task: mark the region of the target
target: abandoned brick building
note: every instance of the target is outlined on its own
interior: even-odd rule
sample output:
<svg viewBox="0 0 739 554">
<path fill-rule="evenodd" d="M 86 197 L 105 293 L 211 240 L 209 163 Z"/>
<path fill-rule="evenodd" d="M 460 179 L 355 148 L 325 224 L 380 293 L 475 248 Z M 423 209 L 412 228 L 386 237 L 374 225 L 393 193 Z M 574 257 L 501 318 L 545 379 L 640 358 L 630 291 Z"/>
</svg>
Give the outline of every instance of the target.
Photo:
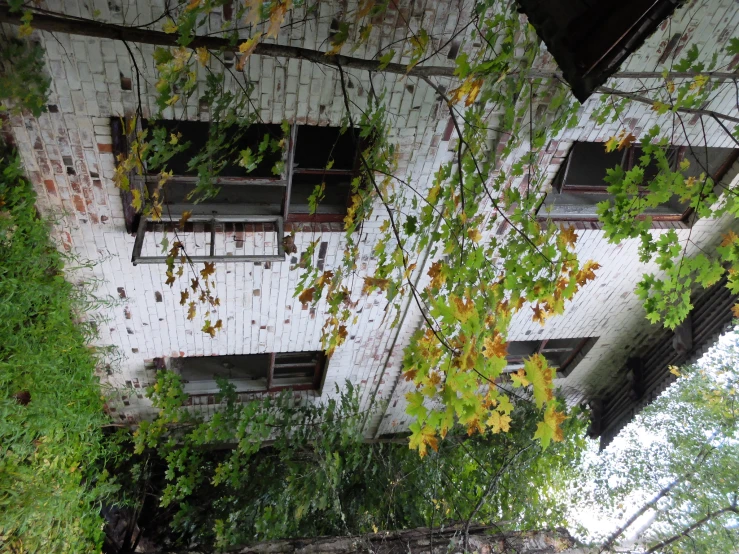
<svg viewBox="0 0 739 554">
<path fill-rule="evenodd" d="M 328 271 L 340 256 L 347 181 L 354 170 L 355 151 L 349 142 L 338 142 L 333 187 L 317 217 L 307 215 L 307 196 L 313 185 L 311 170 L 326 165 L 321 145 L 337 136 L 344 108 L 337 72 L 309 62 L 252 55 L 243 70 L 254 84 L 260 117 L 267 125 L 290 121 L 293 139 L 286 154 L 293 162 L 290 176 L 225 173 L 221 196 L 200 213 L 195 209 L 187 237 L 196 259 L 228 258 L 217 265 L 216 281 L 224 329 L 213 338 L 201 332 L 201 314 L 192 322 L 179 304 L 178 284 L 169 289 L 154 230 L 134 212 L 113 184 L 116 151 L 125 149 L 121 120 L 132 116 L 138 102 L 132 55 L 140 69 L 144 117 L 153 116 L 155 72 L 151 60 L 154 46 L 139 45 L 130 52 L 121 41 L 34 30 L 46 53 L 46 64 L 52 80 L 48 111 L 40 116 L 17 116 L 10 118 L 13 139 L 37 191 L 39 211 L 53 219 L 58 246 L 91 263 L 71 276 L 98 281 L 97 296 L 115 299 L 97 309 L 98 345 L 115 345 L 118 353 L 106 382 L 117 390 L 108 405 L 114 418 L 133 423 L 152 412 L 143 390 L 153 381 L 157 367 L 166 366 L 182 373 L 193 404 L 214 410 L 215 374 L 230 377 L 244 396 L 289 387 L 308 401 L 323 399 L 348 380 L 359 388 L 363 410 L 373 408 L 364 428 L 368 439 L 401 432 L 409 426 L 404 397 L 412 385 L 400 378 L 404 347 L 423 319 L 418 307 L 407 298 L 396 328 L 384 312 L 386 301 L 376 293 L 365 298 L 346 341 L 329 360 L 322 354 L 320 338 L 324 305 L 304 307 L 293 294 L 298 277 L 294 255 L 283 252 L 281 233 L 294 230 L 298 253 L 318 239 L 320 263 Z M 721 286 L 702 293 L 678 349 L 671 333 L 648 323 L 633 288 L 641 275 L 656 266 L 639 262 L 636 241 L 609 245 L 596 221 L 594 203 L 606 195 L 601 176 L 615 159 L 599 145 L 620 131 L 619 124 L 597 125 L 588 117 L 600 102 L 597 94 L 584 101 L 579 125 L 549 143 L 539 159 L 553 185 L 544 203 L 550 216 L 579 229 L 578 254 L 603 266 L 596 280 L 580 292 L 564 313 L 541 326 L 522 314 L 514 318 L 510 333 L 511 369 L 519 358 L 539 350 L 558 366 L 557 383 L 570 402 L 591 401 L 595 417 L 593 432 L 607 443 L 630 416 L 670 381 L 666 365 L 691 360 L 730 322 L 732 297 Z M 695 44 L 704 59 L 721 50 L 739 24 L 734 0 L 694 0 L 675 10 L 673 3 L 651 19 L 636 39 L 620 45 L 613 63 L 597 66 L 598 78 L 575 86 L 583 98 L 621 64 L 621 71 L 659 71 Z M 385 90 L 394 126 L 391 139 L 400 146 L 400 174 L 410 174 L 421 189 L 427 188 L 438 165 L 449 157 L 454 134 L 448 124 L 448 114 L 434 90 L 421 81 L 395 75 L 346 70 L 357 102 L 366 102 L 369 87 Z M 424 1 L 400 3 L 390 11 L 371 45 L 378 48 L 404 37 L 398 9 L 439 39 L 449 35 L 469 18 L 470 5 Z M 163 9 L 162 1 L 109 0 L 45 0 L 47 9 L 117 23 L 136 24 L 156 19 Z M 655 234 L 671 228 L 690 238 L 695 248 L 711 248 L 732 222 L 687 218 L 685 205 L 660 205 L 653 224 Z M 276 42 L 321 50 L 329 34 L 331 18 L 342 6 L 321 2 L 318 17 L 279 35 Z M 705 122 L 713 176 L 728 183 L 739 178 L 735 143 L 712 121 Z M 208 127 L 208 112 L 194 94 L 177 128 L 195 142 Z M 374 262 L 372 251 L 384 218 L 378 209 L 365 226 L 358 272 L 371 275 Z M 628 130 L 638 135 L 660 117 L 646 104 L 632 103 L 621 116 Z M 429 63 L 453 67 L 455 56 L 476 46 L 469 32 L 445 47 Z M 189 183 L 182 160 L 173 160 L 175 190 L 174 213 L 185 203 Z M 737 109 L 733 89 L 714 95 L 708 108 L 726 113 Z M 620 80 L 610 77 L 625 91 L 660 79 Z M 561 65 L 558 36 L 541 34 Z M 547 52 L 536 62 L 540 68 L 557 68 Z M 675 155 L 686 156 L 684 138 L 674 143 Z M 687 121 L 689 135 L 698 136 L 698 121 Z M 215 11 L 210 24 L 217 28 L 222 12 Z M 738 60 L 725 59 L 718 64 L 732 69 Z M 296 7 L 290 17 L 297 21 L 306 16 Z M 167 108 L 164 119 L 176 119 L 173 109 Z M 626 163 L 636 155 L 636 147 L 626 154 Z"/>
</svg>

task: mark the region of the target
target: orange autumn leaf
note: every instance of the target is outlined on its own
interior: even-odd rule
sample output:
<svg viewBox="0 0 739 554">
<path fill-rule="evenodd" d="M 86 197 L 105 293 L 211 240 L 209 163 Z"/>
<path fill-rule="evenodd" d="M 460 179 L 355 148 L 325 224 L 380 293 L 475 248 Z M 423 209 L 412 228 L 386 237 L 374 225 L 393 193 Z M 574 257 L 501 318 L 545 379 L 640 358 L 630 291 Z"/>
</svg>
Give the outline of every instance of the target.
<svg viewBox="0 0 739 554">
<path fill-rule="evenodd" d="M 734 231 L 730 230 L 729 232 L 723 235 L 723 239 L 720 246 L 724 247 L 729 246 L 735 243 L 739 237 Z"/>
<path fill-rule="evenodd" d="M 734 304 L 731 309 L 732 313 L 733 314 L 735 318 L 739 318 L 739 304 Z"/>
<path fill-rule="evenodd" d="M 507 354 L 507 347 L 508 343 L 503 339 L 502 335 L 496 332 L 493 337 L 486 337 L 483 343 L 484 348 L 483 355 L 487 358 L 505 358 Z"/>
<path fill-rule="evenodd" d="M 575 246 L 578 236 L 573 226 L 565 227 L 564 224 L 561 228 L 561 232 L 559 237 L 566 246 L 573 247 Z"/>
<path fill-rule="evenodd" d="M 584 286 L 588 281 L 595 279 L 595 271 L 601 268 L 600 264 L 591 260 L 589 260 L 577 274 L 576 277 L 576 281 L 580 287 Z"/>
<path fill-rule="evenodd" d="M 440 288 L 446 281 L 446 276 L 442 272 L 442 263 L 438 261 L 432 264 L 427 274 L 432 278 L 430 285 L 433 288 Z"/>
<path fill-rule="evenodd" d="M 302 291 L 298 298 L 301 303 L 305 305 L 313 301 L 315 289 L 313 286 Z"/>
</svg>

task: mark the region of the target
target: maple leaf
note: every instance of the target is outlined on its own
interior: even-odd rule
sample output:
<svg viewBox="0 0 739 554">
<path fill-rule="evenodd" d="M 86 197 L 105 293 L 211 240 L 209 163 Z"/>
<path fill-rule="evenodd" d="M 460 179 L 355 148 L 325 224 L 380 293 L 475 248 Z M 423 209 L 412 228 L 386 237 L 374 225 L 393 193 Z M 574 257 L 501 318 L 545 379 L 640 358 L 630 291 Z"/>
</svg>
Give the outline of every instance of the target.
<svg viewBox="0 0 739 554">
<path fill-rule="evenodd" d="M 131 206 L 133 207 L 136 212 L 140 212 L 142 208 L 142 198 L 141 191 L 137 189 L 133 189 L 131 192 L 133 197 L 131 202 Z"/>
<path fill-rule="evenodd" d="M 510 426 L 511 418 L 507 415 L 494 411 L 486 422 L 489 427 L 491 427 L 493 433 L 495 434 L 501 432 L 509 432 Z"/>
<path fill-rule="evenodd" d="M 546 360 L 542 355 L 537 353 L 533 355 L 528 359 L 524 361 L 524 367 L 528 381 L 533 385 L 533 394 L 536 405 L 540 407 L 546 402 L 550 401 L 553 397 L 553 369 L 549 367 Z"/>
<path fill-rule="evenodd" d="M 216 330 L 222 329 L 223 325 L 221 318 L 220 320 L 219 318 L 213 328 Z"/>
<path fill-rule="evenodd" d="M 477 80 L 473 81 L 470 87 L 469 92 L 465 101 L 465 106 L 469 107 L 473 104 L 480 92 L 483 82 L 482 78 Z"/>
<path fill-rule="evenodd" d="M 214 327 L 209 320 L 206 319 L 201 331 L 209 335 L 213 338 L 215 337 L 216 331 Z"/>
<path fill-rule="evenodd" d="M 596 278 L 595 271 L 601 268 L 600 264 L 590 259 L 577 274 L 576 279 L 577 284 L 581 287 L 585 285 L 589 281 Z"/>
<path fill-rule="evenodd" d="M 181 291 L 181 295 L 180 304 L 184 306 L 189 298 L 189 291 L 187 290 L 183 290 L 185 291 Z"/>
<path fill-rule="evenodd" d="M 617 148 L 618 144 L 618 140 L 616 136 L 612 136 L 605 144 L 605 149 L 607 153 L 609 153 L 613 151 Z"/>
<path fill-rule="evenodd" d="M 619 152 L 627 148 L 628 148 L 636 142 L 636 138 L 633 134 L 629 133 L 627 134 L 622 131 L 619 137 L 620 138 L 617 149 Z"/>
<path fill-rule="evenodd" d="M 193 320 L 196 314 L 196 302 L 192 301 L 187 305 L 189 306 L 187 318 L 189 320 Z"/>
<path fill-rule="evenodd" d="M 731 309 L 732 313 L 733 314 L 735 318 L 739 318 L 739 304 L 734 304 Z"/>
<path fill-rule="evenodd" d="M 386 290 L 389 285 L 389 279 L 372 277 L 364 277 L 364 284 L 362 294 L 369 294 L 374 288 L 378 288 L 383 291 Z"/>
<path fill-rule="evenodd" d="M 203 279 L 208 279 L 207 278 L 215 273 L 215 267 L 214 262 L 204 262 L 204 268 L 200 271 L 200 275 L 201 275 Z"/>
<path fill-rule="evenodd" d="M 485 358 L 505 358 L 507 354 L 507 347 L 508 343 L 504 340 L 501 334 L 495 332 L 493 337 L 486 337 L 483 342 L 484 349 L 483 354 Z"/>
<path fill-rule="evenodd" d="M 210 56 L 208 49 L 204 47 L 197 47 L 196 52 L 197 58 L 199 62 L 203 67 L 207 66 Z"/>
<path fill-rule="evenodd" d="M 165 284 L 170 286 L 170 287 L 175 283 L 176 279 L 172 271 L 167 271 L 166 274 L 167 278 L 165 282 Z"/>
<path fill-rule="evenodd" d="M 284 1 L 279 1 L 272 4 L 269 16 L 269 25 L 266 34 L 267 38 L 273 38 L 277 36 L 280 30 L 280 27 L 292 2 L 291 0 L 286 0 Z"/>
<path fill-rule="evenodd" d="M 669 372 L 677 377 L 682 377 L 682 375 L 678 367 L 673 365 L 669 365 L 668 368 Z"/>
<path fill-rule="evenodd" d="M 256 35 L 243 42 L 239 46 L 239 51 L 240 55 L 235 67 L 238 71 L 242 71 L 247 60 L 249 56 L 253 53 L 256 48 L 261 37 L 260 35 Z"/>
<path fill-rule="evenodd" d="M 561 228 L 561 232 L 559 238 L 566 246 L 573 247 L 575 246 L 578 236 L 573 226 L 564 227 L 564 224 Z"/>
<path fill-rule="evenodd" d="M 541 309 L 539 302 L 537 305 L 532 307 L 534 314 L 532 317 L 532 321 L 540 323 L 543 327 L 548 313 Z"/>
<path fill-rule="evenodd" d="M 186 11 L 191 11 L 199 7 L 201 0 L 190 0 L 187 7 L 186 6 Z"/>
<path fill-rule="evenodd" d="M 184 229 L 185 225 L 192 215 L 192 211 L 184 211 L 181 216 L 179 222 L 179 227 L 180 229 Z"/>
<path fill-rule="evenodd" d="M 197 292 L 199 285 L 199 280 L 196 278 L 192 278 L 191 281 L 191 285 L 190 285 L 193 292 Z"/>
<path fill-rule="evenodd" d="M 503 414 L 510 414 L 514 407 L 507 395 L 501 395 L 498 400 L 497 410 Z"/>
<path fill-rule="evenodd" d="M 526 387 L 530 385 L 530 381 L 526 377 L 526 373 L 524 369 L 520 369 L 518 372 L 512 373 L 510 375 L 514 387 Z"/>
<path fill-rule="evenodd" d="M 470 420 L 467 424 L 467 432 L 468 436 L 472 436 L 475 432 L 483 434 L 485 430 L 478 419 L 475 418 Z"/>
<path fill-rule="evenodd" d="M 735 243 L 739 237 L 734 231 L 730 230 L 729 232 L 723 235 L 723 239 L 720 246 L 724 247 L 729 246 Z"/>
<path fill-rule="evenodd" d="M 446 276 L 442 272 L 442 263 L 439 261 L 432 263 L 432 264 L 427 274 L 432 278 L 430 285 L 433 288 L 441 288 L 446 281 Z"/>
<path fill-rule="evenodd" d="M 414 380 L 416 378 L 417 374 L 417 370 L 415 369 L 406 370 L 403 374 L 405 380 L 409 382 Z"/>
<path fill-rule="evenodd" d="M 464 300 L 455 295 L 450 295 L 450 298 L 453 302 L 453 306 L 454 316 L 462 323 L 466 322 L 473 314 L 475 306 L 474 302 L 470 297 Z"/>
<path fill-rule="evenodd" d="M 557 411 L 554 402 L 547 407 L 544 416 L 544 421 L 538 423 L 534 438 L 540 440 L 543 449 L 547 449 L 552 439 L 556 442 L 561 442 L 564 438 L 562 430 L 560 426 L 567 418 L 565 414 Z"/>
<path fill-rule="evenodd" d="M 299 296 L 299 300 L 303 305 L 307 305 L 309 303 L 313 301 L 315 289 L 314 287 L 309 287 L 311 288 L 304 289 Z"/>
<path fill-rule="evenodd" d="M 477 243 L 482 239 L 482 235 L 479 230 L 475 228 L 476 229 L 468 229 L 467 233 L 469 238 L 475 243 Z"/>
<path fill-rule="evenodd" d="M 325 271 L 319 278 L 316 283 L 316 285 L 320 287 L 329 282 L 333 278 L 334 274 L 332 271 Z"/>
<path fill-rule="evenodd" d="M 415 423 L 409 427 L 412 432 L 410 437 L 409 446 L 412 449 L 417 449 L 421 457 L 424 457 L 427 453 L 427 447 L 431 447 L 434 451 L 438 451 L 438 442 L 434 428 L 429 425 L 422 427 L 417 423 Z"/>
</svg>

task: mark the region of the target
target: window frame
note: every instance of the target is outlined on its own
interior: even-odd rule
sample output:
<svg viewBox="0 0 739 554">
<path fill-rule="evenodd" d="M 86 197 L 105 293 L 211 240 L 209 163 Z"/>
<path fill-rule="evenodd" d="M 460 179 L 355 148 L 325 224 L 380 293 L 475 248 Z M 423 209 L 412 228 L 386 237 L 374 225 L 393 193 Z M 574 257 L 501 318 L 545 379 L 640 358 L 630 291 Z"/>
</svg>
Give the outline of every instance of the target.
<svg viewBox="0 0 739 554">
<path fill-rule="evenodd" d="M 541 221 L 549 220 L 574 224 L 585 223 L 599 225 L 600 222 L 595 211 L 596 202 L 592 204 L 582 203 L 583 212 L 559 213 L 551 213 L 551 208 L 579 205 L 565 202 L 552 202 L 547 205 L 547 199 L 551 197 L 557 199 L 561 195 L 572 195 L 571 199 L 593 197 L 597 195 L 603 196 L 603 200 L 610 196 L 607 190 L 608 184 L 590 186 L 566 184 L 566 177 L 573 159 L 573 153 L 578 144 L 590 144 L 605 145 L 599 142 L 575 141 L 568 152 L 565 160 L 560 167 L 552 182 L 552 190 L 546 193 L 542 199 L 537 209 L 536 216 Z M 657 227 L 662 223 L 666 225 L 691 226 L 695 211 L 689 205 L 682 212 L 662 213 L 656 211 L 639 215 L 637 220 L 645 220 L 648 216 Z M 732 150 L 711 176 L 715 183 L 719 182 L 739 157 L 739 149 L 725 149 Z M 622 165 L 627 172 L 638 164 L 637 150 L 642 146 L 638 143 L 631 146 L 624 151 L 622 158 Z M 689 151 L 689 147 L 682 145 L 672 145 L 668 146 L 676 153 L 674 164 L 678 164 L 685 158 Z M 584 208 L 593 208 L 588 210 Z"/>
<path fill-rule="evenodd" d="M 177 203 L 166 204 L 160 219 L 164 223 L 177 223 L 185 211 L 191 212 L 189 221 L 211 223 L 211 255 L 190 257 L 193 262 L 251 262 L 284 261 L 285 253 L 281 238 L 284 234 L 284 223 L 331 223 L 344 221 L 351 199 L 350 193 L 345 204 L 337 213 L 321 213 L 311 214 L 290 211 L 294 177 L 300 175 L 345 176 L 350 182 L 359 175 L 360 154 L 369 141 L 357 136 L 353 145 L 353 157 L 350 169 L 331 169 L 307 167 L 299 168 L 295 166 L 299 129 L 303 127 L 331 128 L 339 131 L 340 127 L 298 125 L 293 123 L 282 157 L 286 167 L 281 175 L 276 177 L 220 176 L 215 179 L 216 185 L 271 186 L 284 187 L 279 213 L 269 214 L 259 213 L 263 208 L 251 206 L 247 202 L 234 205 Z M 278 250 L 277 254 L 241 255 L 215 255 L 213 238 L 215 223 L 273 223 L 278 234 Z M 166 263 L 167 256 L 141 256 L 144 238 L 151 218 L 144 217 L 132 207 L 133 190 L 138 190 L 143 197 L 150 186 L 158 183 L 160 176 L 147 173 L 143 175 L 129 174 L 130 191 L 121 191 L 127 232 L 135 235 L 134 247 L 132 253 L 132 262 L 135 266 L 140 263 L 147 264 Z M 115 155 L 128 153 L 129 136 L 125 134 L 130 118 L 112 117 L 111 124 Z M 171 176 L 169 182 L 179 184 L 197 183 L 197 176 L 180 174 Z M 143 129 L 143 123 L 138 120 L 134 132 Z"/>
<path fill-rule="evenodd" d="M 562 340 L 579 340 L 576 346 L 567 349 L 563 348 L 549 349 L 549 351 L 570 351 L 564 363 L 556 367 L 557 378 L 563 378 L 568 376 L 577 365 L 585 356 L 598 339 L 598 337 L 555 337 L 557 338 L 538 339 L 534 339 L 530 341 L 511 341 L 509 344 L 517 342 L 538 342 L 539 344 L 536 348 L 534 353 L 538 353 L 544 355 L 548 351 L 546 346 L 549 341 Z M 530 356 L 532 354 L 527 354 L 519 356 L 506 356 L 507 364 L 504 373 L 508 374 L 516 372 L 524 367 L 523 359 Z"/>
<path fill-rule="evenodd" d="M 315 391 L 320 395 L 322 391 L 323 383 L 328 365 L 328 358 L 323 351 L 300 351 L 296 352 L 275 352 L 269 353 L 269 364 L 266 377 L 266 383 L 264 387 L 250 389 L 240 388 L 235 389 L 237 394 L 263 394 L 276 393 L 287 390 L 298 391 Z M 280 378 L 274 376 L 274 371 L 280 356 L 303 355 L 316 355 L 316 362 L 310 365 L 314 368 L 312 378 L 310 382 L 291 384 L 275 384 Z M 183 392 L 191 397 L 211 396 L 220 392 L 215 378 L 193 381 L 183 380 Z M 177 368 L 178 360 L 188 359 L 193 360 L 205 358 L 225 358 L 257 356 L 261 356 L 266 353 L 233 355 L 219 356 L 197 356 L 181 358 L 171 358 L 168 365 L 170 370 L 182 375 L 181 368 Z M 209 384 L 200 386 L 206 390 L 187 391 L 191 382 L 197 390 L 198 384 L 207 383 Z M 244 379 L 233 378 L 228 380 L 237 384 Z M 292 365 L 304 367 L 309 365 L 302 363 Z"/>
</svg>

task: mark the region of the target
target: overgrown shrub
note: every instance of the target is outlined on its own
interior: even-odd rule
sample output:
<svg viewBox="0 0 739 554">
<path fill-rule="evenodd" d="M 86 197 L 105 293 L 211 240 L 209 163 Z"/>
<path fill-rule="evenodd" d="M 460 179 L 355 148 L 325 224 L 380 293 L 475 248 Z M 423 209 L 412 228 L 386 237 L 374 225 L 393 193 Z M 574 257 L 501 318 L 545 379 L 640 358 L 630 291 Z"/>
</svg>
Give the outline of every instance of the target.
<svg viewBox="0 0 739 554">
<path fill-rule="evenodd" d="M 88 329 L 75 323 L 84 304 L 83 293 L 65 279 L 62 270 L 65 260 L 50 241 L 48 223 L 37 217 L 33 187 L 23 176 L 19 159 L 14 153 L 0 153 L 0 547 L 15 552 L 84 552 L 100 550 L 103 536 L 103 522 L 99 514 L 101 497 L 112 487 L 99 469 L 109 453 L 102 426 L 107 423 L 98 380 L 95 376 L 96 358 L 87 345 Z"/>
</svg>

